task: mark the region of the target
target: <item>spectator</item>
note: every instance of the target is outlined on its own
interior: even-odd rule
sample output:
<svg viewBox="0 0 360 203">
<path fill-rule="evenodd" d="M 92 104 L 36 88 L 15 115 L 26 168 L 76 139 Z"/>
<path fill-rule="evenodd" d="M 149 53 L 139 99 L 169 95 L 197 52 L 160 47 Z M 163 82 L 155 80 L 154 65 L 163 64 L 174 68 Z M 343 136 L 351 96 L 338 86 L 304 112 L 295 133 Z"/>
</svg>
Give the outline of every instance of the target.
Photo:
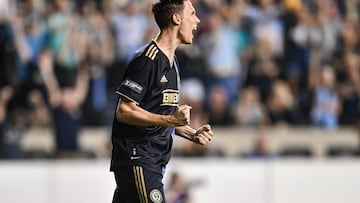
<svg viewBox="0 0 360 203">
<path fill-rule="evenodd" d="M 27 117 L 22 110 L 17 109 L 17 110 L 12 111 L 7 122 L 3 124 L 0 123 L 0 130 L 2 130 L 2 132 L 0 132 L 0 158 L 16 159 L 23 158 L 23 152 L 21 146 L 21 142 L 27 127 L 28 118 Z"/>
<path fill-rule="evenodd" d="M 262 126 L 266 124 L 267 122 L 267 115 L 266 111 L 265 106 L 263 106 L 260 100 L 259 90 L 255 87 L 251 86 L 241 90 L 241 94 L 235 108 L 235 119 L 236 123 L 245 126 Z"/>
<path fill-rule="evenodd" d="M 85 58 L 85 62 L 89 69 L 89 90 L 83 106 L 83 124 L 87 126 L 103 126 L 111 123 L 112 117 L 107 114 L 110 109 L 107 92 L 108 89 L 107 84 L 107 76 L 106 72 L 109 65 L 112 63 L 115 56 L 115 52 L 113 44 L 113 39 L 110 30 L 110 26 L 103 15 L 97 9 L 94 1 L 88 0 L 83 2 L 79 9 L 80 10 L 81 18 L 88 25 L 89 33 L 89 37 L 87 45 L 87 50 Z"/>
<path fill-rule="evenodd" d="M 287 79 L 289 82 L 291 88 L 297 95 L 299 91 L 306 91 L 307 87 L 311 59 L 314 49 L 318 49 L 320 47 L 322 38 L 322 34 L 320 29 L 316 23 L 316 20 L 307 7 L 303 7 L 302 11 L 297 13 L 298 22 L 289 32 L 291 43 L 289 49 L 288 48 L 289 53 L 287 61 L 288 61 L 287 68 L 288 66 Z"/>
<path fill-rule="evenodd" d="M 209 17 L 209 22 L 210 32 L 203 35 L 200 39 L 200 46 L 205 52 L 206 61 L 209 75 L 207 87 L 210 91 L 215 86 L 222 86 L 227 94 L 228 99 L 224 105 L 232 105 L 236 101 L 237 93 L 240 84 L 241 72 L 240 54 L 238 48 L 236 41 L 238 40 L 237 29 L 226 19 L 223 16 L 219 11 L 213 11 Z"/>
<path fill-rule="evenodd" d="M 359 54 L 360 49 L 359 38 L 357 34 L 357 25 L 353 23 L 345 21 L 343 27 L 341 35 L 341 39 L 339 43 L 339 47 L 332 62 L 334 67 L 336 68 L 336 77 L 339 88 L 338 87 L 338 92 L 341 100 L 342 106 L 342 111 L 340 115 L 340 121 L 341 125 L 354 125 L 358 119 L 359 115 L 359 110 L 358 106 L 359 100 L 359 92 L 358 69 Z"/>
<path fill-rule="evenodd" d="M 84 62 L 89 44 L 88 25 L 77 15 L 72 14 L 70 1 L 66 0 L 55 0 L 56 10 L 49 18 L 49 23 L 51 32 L 50 45 L 50 51 L 44 51 L 40 57 L 39 62 L 39 67 L 49 96 L 50 104 L 53 110 L 53 115 L 56 139 L 57 155 L 61 157 L 71 155 L 78 152 L 77 138 L 80 125 L 80 108 L 84 100 L 88 90 L 89 73 L 88 68 Z"/>
<path fill-rule="evenodd" d="M 268 114 L 270 122 L 270 124 L 275 125 L 284 124 L 286 125 L 297 124 L 297 114 L 295 108 L 295 102 L 289 86 L 286 82 L 282 81 L 276 81 L 273 86 L 272 89 L 270 96 L 267 101 Z"/>
<path fill-rule="evenodd" d="M 12 8 L 14 2 L 7 0 L 0 2 L 0 60 L 0 64 L 2 64 L 0 70 L 0 88 L 7 87 L 11 88 L 13 91 L 19 82 L 19 77 L 16 70 L 16 52 L 17 50 L 15 44 L 14 33 L 11 25 L 10 20 L 13 16 L 13 11 L 9 8 Z"/>
<path fill-rule="evenodd" d="M 337 40 L 339 39 L 341 32 L 341 23 L 342 25 L 339 9 L 334 0 L 318 0 L 317 2 L 319 10 L 317 18 L 319 22 L 319 27 L 322 31 L 322 41 L 320 46 L 321 56 L 321 60 L 329 63 L 334 54 L 337 48 Z"/>
<path fill-rule="evenodd" d="M 212 87 L 209 93 L 209 101 L 211 101 L 209 105 L 210 105 L 208 111 L 209 123 L 214 126 L 228 126 L 234 124 L 234 121 L 231 109 L 232 107 L 227 104 L 229 104 L 228 99 L 229 101 L 229 97 L 224 87 L 222 86 L 216 86 Z"/>
<path fill-rule="evenodd" d="M 280 56 L 283 54 L 283 31 L 280 20 L 279 16 L 280 14 L 280 10 L 278 6 L 274 0 L 259 0 L 253 1 L 253 5 L 250 5 L 245 12 L 245 15 L 248 16 L 253 24 L 252 28 L 254 40 L 255 42 L 267 41 L 267 42 L 271 48 L 271 55 Z"/>
<path fill-rule="evenodd" d="M 0 89 L 0 158 L 4 158 L 7 157 L 6 146 L 7 143 L 5 141 L 7 116 L 7 107 L 8 103 L 11 98 L 13 93 L 13 89 L 11 87 L 7 86 Z"/>
<path fill-rule="evenodd" d="M 262 102 L 266 101 L 270 95 L 273 84 L 279 77 L 279 69 L 274 59 L 272 59 L 270 53 L 268 52 L 268 48 L 267 43 L 258 44 L 258 47 L 255 47 L 255 53 L 252 57 L 249 63 L 249 70 L 246 83 L 247 86 L 254 86 L 258 88 L 260 94 L 260 98 Z"/>
<path fill-rule="evenodd" d="M 311 117 L 312 117 L 312 122 L 316 125 L 324 127 L 329 129 L 338 127 L 338 119 L 340 103 L 336 89 L 335 73 L 332 67 L 325 66 L 321 71 L 320 76 L 319 83 L 315 86 L 314 98 Z"/>
<path fill-rule="evenodd" d="M 195 128 L 197 128 L 201 126 L 201 125 L 206 119 L 203 112 L 204 108 L 203 105 L 205 97 L 205 90 L 201 81 L 195 78 L 191 78 L 191 79 L 182 80 L 181 84 L 182 92 L 180 96 L 181 100 L 181 104 L 187 104 L 192 107 L 191 115 L 192 119 L 192 121 L 190 125 Z"/>
<path fill-rule="evenodd" d="M 251 150 L 248 154 L 245 154 L 245 158 L 253 159 L 264 158 L 275 158 L 277 155 L 269 150 L 269 147 L 266 139 L 265 136 L 261 135 L 255 139 L 254 142 L 253 148 Z"/>
<path fill-rule="evenodd" d="M 189 189 L 182 179 L 182 177 L 176 172 L 172 173 L 170 179 L 168 186 L 169 185 L 165 192 L 165 198 L 167 202 L 172 203 L 188 203 L 190 198 L 189 197 Z"/>
<path fill-rule="evenodd" d="M 30 123 L 36 126 L 49 126 L 51 122 L 49 115 L 48 108 L 45 98 L 46 96 L 44 85 L 39 72 L 37 62 L 41 52 L 48 42 L 49 34 L 45 26 L 43 10 L 38 8 L 36 2 L 29 0 L 22 3 L 17 15 L 12 18 L 12 27 L 15 34 L 14 36 L 17 53 L 17 60 L 16 67 L 19 78 L 19 86 L 15 90 L 14 99 L 13 97 L 12 105 L 24 108 L 27 112 L 29 109 L 32 118 Z"/>
<path fill-rule="evenodd" d="M 115 63 L 108 71 L 108 80 L 109 88 L 111 88 L 111 92 L 117 88 L 118 84 L 119 78 L 122 78 L 125 73 L 125 68 L 128 61 L 134 52 L 142 46 L 146 37 L 149 23 L 148 24 L 148 19 L 144 13 L 140 12 L 139 6 L 138 2 L 127 0 L 122 4 L 116 6 L 116 10 L 112 14 L 109 19 L 111 27 L 112 28 L 116 46 L 116 59 Z"/>
</svg>

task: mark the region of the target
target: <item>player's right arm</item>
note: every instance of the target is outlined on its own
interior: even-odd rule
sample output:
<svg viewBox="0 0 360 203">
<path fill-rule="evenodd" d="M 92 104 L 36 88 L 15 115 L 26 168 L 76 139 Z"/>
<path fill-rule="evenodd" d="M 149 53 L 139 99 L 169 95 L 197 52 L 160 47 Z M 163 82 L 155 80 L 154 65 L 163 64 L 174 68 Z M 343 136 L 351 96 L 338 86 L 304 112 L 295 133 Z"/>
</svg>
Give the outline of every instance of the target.
<svg viewBox="0 0 360 203">
<path fill-rule="evenodd" d="M 191 107 L 187 105 L 183 105 L 179 107 L 172 115 L 165 115 L 155 114 L 148 111 L 144 109 L 137 105 L 137 103 L 127 99 L 123 97 L 123 98 L 119 100 L 116 112 L 116 117 L 117 121 L 132 125 L 145 126 L 161 126 L 174 127 L 183 126 L 189 124 L 190 120 L 190 111 Z"/>
<path fill-rule="evenodd" d="M 170 115 L 162 115 L 153 113 L 141 107 L 139 104 L 145 96 L 147 92 L 152 91 L 151 88 L 158 75 L 160 66 L 154 59 L 142 54 L 140 54 L 130 61 L 126 71 L 125 78 L 119 87 L 116 92 L 120 97 L 117 107 L 116 116 L 117 121 L 131 125 L 146 126 L 161 126 L 172 127 L 183 126 L 189 124 L 190 118 L 190 106 L 185 105 L 178 107 L 174 113 Z"/>
</svg>

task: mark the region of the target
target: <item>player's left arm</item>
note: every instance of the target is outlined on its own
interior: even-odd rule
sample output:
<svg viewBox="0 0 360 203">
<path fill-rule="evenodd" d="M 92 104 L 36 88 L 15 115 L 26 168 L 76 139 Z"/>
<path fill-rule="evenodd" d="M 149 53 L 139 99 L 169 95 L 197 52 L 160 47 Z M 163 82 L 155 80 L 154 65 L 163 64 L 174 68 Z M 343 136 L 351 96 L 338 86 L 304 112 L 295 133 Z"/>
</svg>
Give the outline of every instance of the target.
<svg viewBox="0 0 360 203">
<path fill-rule="evenodd" d="M 175 128 L 176 132 L 177 135 L 185 139 L 189 140 L 198 144 L 204 145 L 210 142 L 213 138 L 214 134 L 212 130 L 210 125 L 204 125 L 197 129 L 196 130 L 191 127 L 188 125 L 184 126 L 178 127 Z"/>
</svg>

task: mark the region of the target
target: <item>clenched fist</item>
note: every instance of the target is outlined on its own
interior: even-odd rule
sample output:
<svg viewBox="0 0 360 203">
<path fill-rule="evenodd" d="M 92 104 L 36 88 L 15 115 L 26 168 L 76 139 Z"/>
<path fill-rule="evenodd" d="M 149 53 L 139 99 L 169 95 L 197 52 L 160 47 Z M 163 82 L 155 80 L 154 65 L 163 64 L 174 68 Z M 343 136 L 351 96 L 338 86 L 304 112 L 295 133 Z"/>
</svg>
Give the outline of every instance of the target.
<svg viewBox="0 0 360 203">
<path fill-rule="evenodd" d="M 204 125 L 199 128 L 198 128 L 193 136 L 193 141 L 198 144 L 204 145 L 208 143 L 212 140 L 214 134 L 212 130 L 211 129 L 210 125 Z"/>
<path fill-rule="evenodd" d="M 177 108 L 177 109 L 171 116 L 171 118 L 170 123 L 175 127 L 187 125 L 190 123 L 190 111 L 192 107 L 188 105 L 182 105 Z"/>
</svg>

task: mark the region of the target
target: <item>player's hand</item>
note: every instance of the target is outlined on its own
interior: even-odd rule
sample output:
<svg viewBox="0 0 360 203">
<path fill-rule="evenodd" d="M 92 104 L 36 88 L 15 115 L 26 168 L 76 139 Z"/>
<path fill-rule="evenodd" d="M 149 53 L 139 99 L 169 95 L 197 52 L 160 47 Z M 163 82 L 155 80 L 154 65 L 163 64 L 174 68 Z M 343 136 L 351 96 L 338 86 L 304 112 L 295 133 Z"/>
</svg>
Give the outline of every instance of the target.
<svg viewBox="0 0 360 203">
<path fill-rule="evenodd" d="M 193 138 L 194 142 L 198 144 L 204 145 L 208 143 L 212 140 L 214 134 L 212 130 L 210 125 L 204 125 L 202 126 L 196 130 L 196 131 Z"/>
<path fill-rule="evenodd" d="M 173 113 L 171 121 L 171 124 L 175 127 L 187 125 L 190 123 L 190 111 L 192 107 L 188 105 L 180 105 L 174 113 Z"/>
</svg>

